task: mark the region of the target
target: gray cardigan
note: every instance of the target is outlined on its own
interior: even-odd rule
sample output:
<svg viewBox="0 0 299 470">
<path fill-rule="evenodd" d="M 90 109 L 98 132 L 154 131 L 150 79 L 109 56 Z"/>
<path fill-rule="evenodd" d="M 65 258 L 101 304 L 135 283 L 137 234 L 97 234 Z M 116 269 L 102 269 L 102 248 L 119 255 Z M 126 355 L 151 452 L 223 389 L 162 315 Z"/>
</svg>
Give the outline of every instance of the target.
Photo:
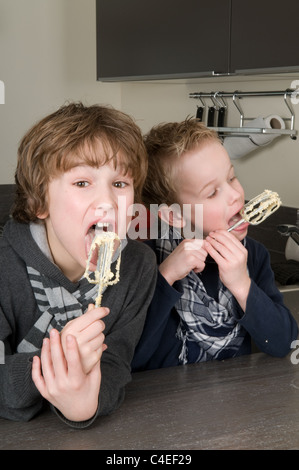
<svg viewBox="0 0 299 470">
<path fill-rule="evenodd" d="M 37 306 L 28 277 L 26 265 L 30 266 L 47 275 L 71 292 L 75 291 L 79 284 L 71 282 L 42 252 L 32 237 L 29 225 L 23 224 L 11 220 L 6 224 L 0 244 L 0 339 L 5 345 L 5 364 L 0 364 L 0 417 L 15 420 L 30 420 L 42 409 L 43 400 L 31 379 L 32 353 L 16 353 L 18 345 L 32 327 L 41 314 Z M 155 256 L 151 249 L 141 242 L 128 240 L 128 245 L 123 249 L 119 283 L 110 287 L 104 292 L 102 305 L 109 307 L 110 313 L 105 319 L 105 342 L 109 348 L 103 353 L 101 364 L 102 378 L 97 416 L 110 413 L 120 405 L 124 397 L 124 387 L 131 379 L 131 363 L 135 347 L 142 331 L 148 306 L 155 290 L 157 270 Z M 90 424 L 95 417 L 87 422 L 77 423 L 69 422 L 55 410 L 60 417 L 69 424 L 78 427 L 84 427 Z"/>
</svg>

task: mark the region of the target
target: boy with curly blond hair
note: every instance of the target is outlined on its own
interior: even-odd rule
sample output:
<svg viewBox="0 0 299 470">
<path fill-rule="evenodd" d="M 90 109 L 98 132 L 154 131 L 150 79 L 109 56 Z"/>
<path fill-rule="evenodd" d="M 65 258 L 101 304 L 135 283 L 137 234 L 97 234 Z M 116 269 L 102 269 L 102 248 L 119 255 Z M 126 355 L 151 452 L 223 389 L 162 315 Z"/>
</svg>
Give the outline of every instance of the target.
<svg viewBox="0 0 299 470">
<path fill-rule="evenodd" d="M 156 255 L 159 271 L 157 288 L 148 313 L 144 330 L 133 359 L 133 370 L 140 370 L 213 360 L 221 360 L 252 352 L 252 341 L 262 351 L 274 356 L 285 356 L 290 350 L 292 341 L 297 338 L 298 331 L 296 322 L 284 304 L 282 295 L 276 287 L 268 253 L 264 246 L 247 236 L 248 224 L 244 223 L 229 231 L 241 218 L 240 211 L 244 205 L 244 191 L 235 174 L 234 168 L 216 133 L 208 129 L 195 119 L 187 119 L 182 122 L 161 124 L 153 128 L 144 138 L 149 158 L 149 169 L 143 192 L 143 198 L 148 208 L 158 205 L 160 217 L 170 224 L 169 231 L 162 227 L 161 236 L 148 242 Z M 200 237 L 186 237 L 186 227 L 189 233 L 199 233 Z M 202 218 L 197 216 L 197 207 L 202 209 Z"/>
</svg>

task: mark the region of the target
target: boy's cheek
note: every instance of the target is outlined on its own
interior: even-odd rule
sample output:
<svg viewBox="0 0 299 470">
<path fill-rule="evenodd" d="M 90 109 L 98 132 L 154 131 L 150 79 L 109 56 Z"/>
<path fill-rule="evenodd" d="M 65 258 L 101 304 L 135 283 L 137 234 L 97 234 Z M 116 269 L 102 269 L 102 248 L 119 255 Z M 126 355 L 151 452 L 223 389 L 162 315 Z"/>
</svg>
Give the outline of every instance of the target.
<svg viewBox="0 0 299 470">
<path fill-rule="evenodd" d="M 117 220 L 118 236 L 121 238 L 125 238 L 130 226 L 130 224 L 135 214 L 134 196 L 133 193 L 128 196 L 122 196 L 118 197 L 118 203 Z"/>
</svg>

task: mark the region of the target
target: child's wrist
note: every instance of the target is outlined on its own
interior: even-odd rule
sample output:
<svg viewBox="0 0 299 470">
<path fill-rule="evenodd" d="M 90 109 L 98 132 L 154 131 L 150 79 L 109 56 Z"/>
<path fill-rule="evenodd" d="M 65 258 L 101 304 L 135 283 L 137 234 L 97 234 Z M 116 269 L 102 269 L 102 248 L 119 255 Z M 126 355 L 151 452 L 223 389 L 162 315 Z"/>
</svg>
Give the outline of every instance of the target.
<svg viewBox="0 0 299 470">
<path fill-rule="evenodd" d="M 251 280 L 249 277 L 248 282 L 242 284 L 239 288 L 235 289 L 234 290 L 233 294 L 236 299 L 243 310 L 245 313 L 246 308 L 247 300 L 249 293 L 251 284 Z"/>
<path fill-rule="evenodd" d="M 173 277 L 170 272 L 161 265 L 159 267 L 160 274 L 164 277 L 165 281 L 166 280 L 168 284 L 172 286 L 176 279 L 173 279 Z"/>
</svg>

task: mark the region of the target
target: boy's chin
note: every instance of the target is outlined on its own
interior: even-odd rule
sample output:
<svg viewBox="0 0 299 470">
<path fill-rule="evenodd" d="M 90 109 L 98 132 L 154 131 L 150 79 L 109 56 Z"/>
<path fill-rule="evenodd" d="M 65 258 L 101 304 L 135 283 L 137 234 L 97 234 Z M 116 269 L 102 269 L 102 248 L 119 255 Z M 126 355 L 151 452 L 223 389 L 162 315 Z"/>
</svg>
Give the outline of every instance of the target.
<svg viewBox="0 0 299 470">
<path fill-rule="evenodd" d="M 241 232 L 234 232 L 233 234 L 239 241 L 243 241 L 246 236 L 247 236 L 248 231 L 247 229 Z"/>
</svg>

